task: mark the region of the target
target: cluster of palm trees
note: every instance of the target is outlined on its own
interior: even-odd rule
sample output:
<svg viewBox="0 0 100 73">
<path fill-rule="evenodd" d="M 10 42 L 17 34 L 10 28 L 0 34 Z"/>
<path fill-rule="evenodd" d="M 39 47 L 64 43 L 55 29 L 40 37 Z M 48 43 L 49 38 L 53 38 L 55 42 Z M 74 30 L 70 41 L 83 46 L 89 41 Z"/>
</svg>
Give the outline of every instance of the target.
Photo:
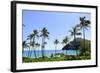
<svg viewBox="0 0 100 73">
<path fill-rule="evenodd" d="M 56 38 L 54 42 L 55 46 L 55 58 L 56 56 L 57 51 L 56 53 L 57 50 L 57 45 L 61 42 L 57 39 Z M 68 36 L 66 36 L 62 41 L 61 43 L 63 46 L 67 44 L 69 40 Z"/>
<path fill-rule="evenodd" d="M 84 42 L 83 45 L 84 45 L 84 48 L 81 48 L 81 54 L 83 55 L 85 53 L 86 47 L 85 47 L 85 28 L 87 30 L 90 27 L 90 23 L 92 23 L 90 22 L 91 21 L 86 19 L 86 17 L 80 17 L 80 23 L 76 25 L 75 27 L 72 28 L 72 30 L 70 30 L 71 36 L 74 36 L 74 42 L 76 42 L 76 36 L 78 36 L 81 35 L 81 33 L 83 34 L 83 39 L 84 39 Z M 81 31 L 83 31 L 81 32 Z M 82 32 L 83 32 L 83 33 Z"/>
<path fill-rule="evenodd" d="M 74 38 L 74 42 L 76 42 L 76 37 L 81 35 L 83 31 L 83 37 L 84 41 L 83 46 L 84 44 L 84 48 L 81 49 L 81 54 L 83 55 L 85 51 L 86 47 L 85 46 L 85 28 L 87 30 L 90 26 L 90 22 L 91 24 L 90 20 L 87 20 L 86 17 L 81 17 L 79 18 L 80 22 L 79 24 L 75 25 L 75 27 L 72 27 L 70 31 L 69 29 L 70 35 Z M 66 36 L 62 41 L 61 43 L 65 45 L 68 44 L 69 40 L 68 36 Z M 54 42 L 55 46 L 55 53 L 56 55 L 57 45 L 59 42 L 59 40 L 57 38 Z M 77 48 L 76 47 L 75 48 L 76 44 L 77 43 L 73 44 L 75 49 L 76 49 L 77 53 L 78 52 Z M 81 31 L 82 31 L 82 32 L 81 33 Z M 66 52 L 67 54 L 67 51 Z"/>
<path fill-rule="evenodd" d="M 23 45 L 23 49 L 26 48 L 30 49 L 29 50 L 28 55 L 28 57 L 31 57 L 32 53 L 32 50 L 34 50 L 34 55 L 36 59 L 37 57 L 37 56 L 35 48 L 38 48 L 38 50 L 41 45 L 41 54 L 43 59 L 45 56 L 45 46 L 47 43 L 45 39 L 50 39 L 48 38 L 50 33 L 49 33 L 47 28 L 45 27 L 40 31 L 36 30 L 32 30 L 34 31 L 29 35 L 28 35 L 26 40 L 22 42 L 24 43 L 21 45 Z M 84 49 L 83 47 L 81 53 L 83 54 L 84 53 L 86 48 L 85 47 L 85 29 L 89 29 L 87 28 L 91 26 L 89 24 L 91 23 L 90 20 L 87 20 L 86 17 L 81 17 L 79 18 L 80 22 L 79 24 L 75 25 L 75 27 L 71 27 L 73 28 L 69 31 L 71 36 L 73 36 L 75 42 L 77 37 L 78 36 L 82 34 L 80 33 L 83 33 L 84 43 L 83 42 L 84 45 Z M 68 36 L 67 36 L 62 40 L 61 44 L 65 45 L 68 44 L 69 40 Z M 57 52 L 56 53 L 57 50 L 57 45 L 60 43 L 58 39 L 55 39 L 54 43 L 55 45 L 55 55 Z M 36 39 L 39 39 L 37 38 L 42 38 L 40 39 L 42 40 L 40 45 L 39 41 L 38 43 Z M 38 55 L 39 57 L 39 52 Z M 39 34 L 40 32 L 40 36 Z M 55 56 L 56 58 L 56 55 Z"/>
<path fill-rule="evenodd" d="M 25 42 L 24 40 L 22 46 L 23 44 L 23 50 L 24 52 L 24 48 L 28 48 L 29 49 L 28 53 L 28 57 L 31 57 L 32 53 L 32 49 L 34 52 L 35 59 L 36 57 L 37 59 L 36 48 L 39 48 L 41 46 L 41 50 L 42 56 L 43 59 L 45 55 L 44 51 L 45 45 L 48 43 L 44 40 L 47 38 L 48 38 L 48 36 L 49 32 L 48 32 L 47 28 L 44 27 L 40 32 L 40 34 L 39 36 L 39 31 L 37 30 L 33 30 L 33 31 L 29 36 L 28 34 L 27 38 Z M 38 43 L 36 39 L 38 39 L 40 37 L 42 38 L 42 41 L 41 45 L 39 43 L 39 41 Z M 39 57 L 39 52 L 38 55 Z M 39 50 L 38 49 L 38 51 L 39 51 Z"/>
</svg>

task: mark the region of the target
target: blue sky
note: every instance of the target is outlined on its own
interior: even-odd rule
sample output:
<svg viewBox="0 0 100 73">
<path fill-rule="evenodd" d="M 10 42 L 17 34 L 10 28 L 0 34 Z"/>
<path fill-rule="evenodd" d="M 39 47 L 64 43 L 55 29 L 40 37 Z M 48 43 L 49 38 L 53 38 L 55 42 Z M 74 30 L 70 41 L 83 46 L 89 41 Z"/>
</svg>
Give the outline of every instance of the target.
<svg viewBox="0 0 100 73">
<path fill-rule="evenodd" d="M 45 48 L 48 49 L 53 49 L 55 48 L 54 41 L 56 39 L 58 39 L 61 43 L 62 41 L 62 40 L 65 36 L 69 36 L 70 40 L 73 38 L 70 36 L 69 30 L 76 25 L 79 24 L 79 17 L 84 16 L 87 18 L 85 19 L 91 20 L 91 14 L 89 13 L 85 13 L 69 12 L 57 12 L 43 11 L 27 10 L 23 10 L 22 17 L 23 21 L 23 25 L 24 23 L 25 27 L 23 27 L 23 40 L 26 40 L 28 35 L 31 33 L 32 33 L 33 30 L 36 29 L 40 31 L 43 27 L 46 27 L 50 33 L 49 36 L 49 41 L 47 38 L 46 41 L 48 43 Z M 89 30 L 86 30 L 86 39 L 90 39 L 89 40 L 91 39 L 91 33 L 90 29 L 91 31 L 90 27 Z M 58 49 L 61 49 L 62 47 L 62 46 L 60 43 L 58 46 Z M 40 41 L 38 42 L 41 43 L 41 38 L 40 38 L 36 41 Z"/>
</svg>

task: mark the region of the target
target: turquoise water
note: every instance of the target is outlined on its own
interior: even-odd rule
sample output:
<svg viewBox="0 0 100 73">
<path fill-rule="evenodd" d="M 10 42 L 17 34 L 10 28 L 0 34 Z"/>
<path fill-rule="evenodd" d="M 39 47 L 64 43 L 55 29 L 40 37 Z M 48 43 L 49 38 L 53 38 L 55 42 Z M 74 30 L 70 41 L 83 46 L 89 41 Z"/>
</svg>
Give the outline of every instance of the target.
<svg viewBox="0 0 100 73">
<path fill-rule="evenodd" d="M 66 54 L 69 55 L 76 55 L 76 51 L 78 50 L 67 50 L 68 51 L 64 50 L 56 50 L 56 53 L 64 53 L 66 56 Z M 55 50 L 46 50 L 44 51 L 45 55 L 45 56 L 50 57 L 52 55 L 50 54 L 55 54 Z M 37 57 L 42 57 L 42 55 L 41 50 L 38 51 L 37 49 L 36 52 Z M 28 51 L 24 51 L 23 56 L 26 57 L 28 56 L 28 52 L 30 51 L 26 50 Z M 34 58 L 34 51 L 31 51 L 31 57 Z M 79 52 L 80 51 L 78 51 L 78 52 Z"/>
</svg>

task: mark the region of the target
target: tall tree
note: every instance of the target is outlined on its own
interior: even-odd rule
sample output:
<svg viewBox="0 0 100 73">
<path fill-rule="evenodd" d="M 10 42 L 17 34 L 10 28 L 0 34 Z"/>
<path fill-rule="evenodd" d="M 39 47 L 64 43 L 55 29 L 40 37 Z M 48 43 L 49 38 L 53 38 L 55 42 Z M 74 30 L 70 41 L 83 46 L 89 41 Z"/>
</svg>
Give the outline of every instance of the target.
<svg viewBox="0 0 100 73">
<path fill-rule="evenodd" d="M 28 48 L 29 47 L 27 43 L 25 42 L 27 41 L 23 41 L 22 45 L 23 47 L 22 52 L 22 56 L 24 53 L 24 48 Z"/>
<path fill-rule="evenodd" d="M 31 34 L 26 37 L 28 37 L 27 40 L 29 40 L 29 44 L 28 42 L 29 46 L 28 57 L 31 57 L 31 45 L 33 34 Z"/>
<path fill-rule="evenodd" d="M 63 39 L 62 44 L 66 44 L 65 45 L 67 44 L 69 40 L 68 36 L 67 36 Z M 67 51 L 66 49 L 66 53 L 67 55 Z"/>
<path fill-rule="evenodd" d="M 36 48 L 38 48 L 38 58 L 39 56 L 39 50 L 40 44 L 39 43 L 35 43 Z"/>
<path fill-rule="evenodd" d="M 33 50 L 35 58 L 37 58 L 35 47 L 35 42 L 33 41 L 32 40 L 31 44 L 32 50 L 31 50 L 31 54 L 32 56 L 32 51 Z"/>
<path fill-rule="evenodd" d="M 55 58 L 56 56 L 56 52 L 58 43 L 59 43 L 58 39 L 57 38 L 54 42 L 55 46 Z"/>
<path fill-rule="evenodd" d="M 79 25 L 80 27 L 83 31 L 84 45 L 84 49 L 82 49 L 82 54 L 85 53 L 85 48 L 86 50 L 85 45 L 85 29 L 88 29 L 89 28 L 91 23 L 89 19 L 88 21 L 85 16 L 84 17 L 80 17 L 80 24 Z"/>
<path fill-rule="evenodd" d="M 42 58 L 44 58 L 45 54 L 44 56 L 44 52 L 45 44 L 44 43 L 46 38 L 48 38 L 49 33 L 46 27 L 44 27 L 41 32 L 40 38 L 41 36 L 42 38 L 42 43 L 41 48 L 42 54 Z"/>
<path fill-rule="evenodd" d="M 33 34 L 32 38 L 32 42 L 31 45 L 33 49 L 35 58 L 37 58 L 35 47 L 36 38 L 38 38 L 39 37 L 38 32 L 37 30 L 33 30 L 32 36 Z M 31 53 L 32 53 L 32 52 L 31 51 Z"/>
<path fill-rule="evenodd" d="M 29 46 L 29 51 L 28 56 L 31 57 L 32 52 L 32 48 L 34 50 L 34 54 L 36 59 L 36 53 L 34 48 L 35 46 L 35 41 L 36 43 L 35 38 L 39 37 L 38 36 L 38 31 L 37 30 L 33 30 L 33 32 L 29 35 L 28 36 L 27 40 L 29 40 L 29 44 L 28 42 Z"/>
<path fill-rule="evenodd" d="M 71 27 L 73 28 L 68 32 L 72 33 L 70 35 L 74 37 L 74 44 L 73 45 L 76 50 L 77 56 L 78 54 L 77 48 L 78 49 L 77 47 L 76 49 L 76 36 L 81 35 L 80 29 L 79 29 L 77 25 L 75 27 Z"/>
<path fill-rule="evenodd" d="M 67 44 L 69 40 L 68 36 L 67 36 L 63 39 L 62 44 L 66 44 L 65 45 Z"/>
</svg>

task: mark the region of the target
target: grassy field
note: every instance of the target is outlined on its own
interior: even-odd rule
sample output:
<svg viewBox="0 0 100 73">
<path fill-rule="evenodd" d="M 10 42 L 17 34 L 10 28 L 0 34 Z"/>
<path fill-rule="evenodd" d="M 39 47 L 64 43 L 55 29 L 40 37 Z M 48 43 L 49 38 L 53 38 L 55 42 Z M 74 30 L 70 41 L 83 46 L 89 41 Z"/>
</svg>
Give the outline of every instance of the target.
<svg viewBox="0 0 100 73">
<path fill-rule="evenodd" d="M 79 60 L 87 60 L 92 58 L 89 56 L 79 56 L 71 55 L 69 56 L 65 55 L 61 57 L 54 57 L 50 58 L 46 57 L 42 58 L 43 57 L 37 58 L 33 58 L 23 57 L 23 61 L 24 63 L 37 62 L 44 62 L 57 61 L 66 61 Z"/>
</svg>

